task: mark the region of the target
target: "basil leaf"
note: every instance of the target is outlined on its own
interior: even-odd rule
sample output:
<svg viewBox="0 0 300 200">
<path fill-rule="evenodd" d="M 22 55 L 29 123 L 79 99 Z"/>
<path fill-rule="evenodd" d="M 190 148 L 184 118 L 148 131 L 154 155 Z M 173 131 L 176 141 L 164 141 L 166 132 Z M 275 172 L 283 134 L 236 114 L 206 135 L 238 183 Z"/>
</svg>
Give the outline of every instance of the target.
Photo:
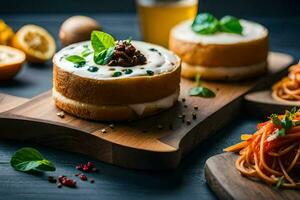
<svg viewBox="0 0 300 200">
<path fill-rule="evenodd" d="M 282 124 L 283 128 L 287 130 L 291 128 L 292 128 L 292 119 L 290 115 L 288 114 L 287 113 L 282 121 Z"/>
<path fill-rule="evenodd" d="M 91 35 L 91 43 L 93 48 L 95 52 L 102 52 L 102 51 L 115 46 L 115 41 L 113 37 L 111 35 L 104 32 L 98 31 L 93 31 Z"/>
<path fill-rule="evenodd" d="M 191 89 L 189 93 L 190 96 L 195 96 L 206 97 L 210 98 L 208 97 L 215 97 L 215 93 L 211 90 L 202 86 L 198 86 L 196 87 Z"/>
<path fill-rule="evenodd" d="M 280 136 L 285 136 L 285 130 L 286 129 L 282 128 L 281 129 L 277 131 L 277 134 Z"/>
<path fill-rule="evenodd" d="M 224 16 L 220 21 L 220 28 L 222 32 L 225 32 L 237 34 L 242 34 L 243 28 L 240 23 L 239 19 L 235 17 L 231 16 Z"/>
<path fill-rule="evenodd" d="M 272 114 L 270 117 L 274 125 L 275 124 L 277 126 L 282 126 L 282 123 L 280 119 L 279 119 L 277 114 Z"/>
<path fill-rule="evenodd" d="M 11 159 L 10 163 L 13 168 L 18 171 L 22 171 L 24 172 L 33 170 L 44 171 L 55 171 L 56 169 L 54 165 L 49 161 L 43 158 L 43 156 L 40 152 L 35 149 L 26 147 L 19 150 L 15 152 Z"/>
<path fill-rule="evenodd" d="M 200 34 L 212 34 L 218 31 L 219 29 L 219 23 L 217 19 L 212 14 L 208 13 L 201 13 L 203 14 L 199 14 L 195 19 L 192 24 L 192 30 L 197 33 Z"/>
<path fill-rule="evenodd" d="M 104 50 L 100 52 L 95 52 L 94 55 L 94 61 L 96 64 L 103 65 L 107 64 L 110 60 L 114 52 L 114 47 L 110 47 L 110 48 Z"/>
<path fill-rule="evenodd" d="M 77 65 L 78 66 L 82 66 L 86 64 L 86 62 L 84 58 L 80 56 L 76 55 L 73 55 L 69 56 L 65 59 Z"/>
<path fill-rule="evenodd" d="M 295 107 L 293 107 L 290 111 L 290 112 L 293 116 L 297 111 L 297 108 Z"/>
</svg>

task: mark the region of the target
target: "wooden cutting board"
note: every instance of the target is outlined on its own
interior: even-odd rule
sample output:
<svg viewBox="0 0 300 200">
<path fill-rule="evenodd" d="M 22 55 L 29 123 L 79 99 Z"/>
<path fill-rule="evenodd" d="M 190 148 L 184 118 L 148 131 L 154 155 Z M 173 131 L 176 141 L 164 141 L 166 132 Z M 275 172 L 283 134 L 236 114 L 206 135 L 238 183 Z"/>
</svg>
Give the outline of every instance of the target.
<svg viewBox="0 0 300 200">
<path fill-rule="evenodd" d="M 271 53 L 269 59 L 270 73 L 259 79 L 241 83 L 203 83 L 208 87 L 216 92 L 216 97 L 208 99 L 196 97 L 188 97 L 188 92 L 195 84 L 191 81 L 182 79 L 181 84 L 181 93 L 180 101 L 171 109 L 160 114 L 142 120 L 124 123 L 114 123 L 114 129 L 110 128 L 110 123 L 105 123 L 83 120 L 66 114 L 64 118 L 57 117 L 57 114 L 60 110 L 56 108 L 53 102 L 50 91 L 43 94 L 13 109 L 0 114 L 0 126 L 1 128 L 0 137 L 8 139 L 15 139 L 37 143 L 73 152 L 85 154 L 108 163 L 128 168 L 157 170 L 162 169 L 173 169 L 177 167 L 183 157 L 201 142 L 235 117 L 239 112 L 241 100 L 244 94 L 258 85 L 263 85 L 272 80 L 270 75 L 282 70 L 294 60 L 289 56 L 285 54 Z M 184 121 L 177 116 L 182 115 L 186 115 Z M 197 117 L 193 119 L 192 114 L 195 113 Z M 196 105 L 199 109 L 197 110 L 193 109 Z M 183 102 L 181 99 L 187 99 Z"/>
<path fill-rule="evenodd" d="M 7 111 L 22 104 L 23 104 L 28 101 L 28 99 L 20 97 L 18 97 L 10 95 L 0 93 L 0 113 L 3 112 Z"/>
<path fill-rule="evenodd" d="M 250 200 L 293 200 L 300 199 L 300 192 L 295 190 L 274 189 L 264 183 L 258 181 L 254 181 L 242 176 L 236 169 L 234 165 L 238 155 L 231 153 L 223 153 L 210 158 L 206 161 L 205 170 L 205 176 L 207 182 L 211 188 L 220 199 Z"/>
</svg>

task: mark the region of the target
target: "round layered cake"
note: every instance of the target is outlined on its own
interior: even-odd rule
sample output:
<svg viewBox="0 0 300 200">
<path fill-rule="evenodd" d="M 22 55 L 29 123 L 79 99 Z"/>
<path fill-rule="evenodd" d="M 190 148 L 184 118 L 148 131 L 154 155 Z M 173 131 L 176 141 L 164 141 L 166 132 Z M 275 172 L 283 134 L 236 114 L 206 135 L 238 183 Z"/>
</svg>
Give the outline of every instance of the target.
<svg viewBox="0 0 300 200">
<path fill-rule="evenodd" d="M 182 76 L 188 78 L 194 78 L 197 73 L 201 73 L 201 78 L 211 80 L 239 80 L 254 77 L 265 73 L 267 68 L 268 42 L 268 32 L 266 28 L 257 23 L 245 20 L 239 20 L 242 27 L 242 31 L 241 34 L 236 34 L 225 32 L 218 32 L 211 34 L 200 34 L 193 31 L 191 27 L 193 22 L 192 19 L 179 24 L 173 28 L 170 34 L 170 42 L 169 40 L 170 49 L 182 58 Z"/>
<path fill-rule="evenodd" d="M 122 44 L 116 46 L 111 60 L 106 64 L 95 64 L 95 55 L 90 41 L 86 41 L 68 46 L 64 48 L 55 55 L 53 59 L 54 66 L 53 95 L 56 105 L 61 109 L 73 115 L 87 119 L 107 121 L 126 120 L 132 120 L 151 115 L 172 107 L 177 100 L 179 94 L 180 72 L 180 60 L 175 54 L 160 46 L 138 41 L 131 41 L 128 48 Z M 85 63 L 81 65 L 75 64 L 67 59 L 72 55 L 84 55 Z M 133 47 L 137 55 L 131 53 Z"/>
</svg>

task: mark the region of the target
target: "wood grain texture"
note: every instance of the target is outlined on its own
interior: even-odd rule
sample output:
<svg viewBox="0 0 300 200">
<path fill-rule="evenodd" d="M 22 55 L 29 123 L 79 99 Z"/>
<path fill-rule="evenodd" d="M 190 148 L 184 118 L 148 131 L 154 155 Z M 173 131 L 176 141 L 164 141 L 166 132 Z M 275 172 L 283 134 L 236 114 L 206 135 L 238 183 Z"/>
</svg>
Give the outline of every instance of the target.
<svg viewBox="0 0 300 200">
<path fill-rule="evenodd" d="M 188 80 L 182 79 L 181 84 L 181 98 L 186 98 L 185 102 L 180 102 L 174 107 L 158 115 L 141 120 L 125 123 L 115 123 L 115 128 L 111 129 L 108 123 L 102 123 L 83 120 L 66 114 L 64 118 L 58 117 L 56 113 L 60 111 L 54 105 L 50 92 L 45 93 L 18 107 L 0 115 L 0 126 L 5 128 L 0 134 L 0 138 L 15 139 L 37 143 L 73 152 L 76 152 L 88 155 L 105 162 L 129 168 L 154 170 L 163 169 L 173 169 L 177 167 L 183 157 L 194 148 L 202 141 L 233 119 L 239 112 L 241 100 L 243 95 L 258 84 L 266 84 L 270 74 L 258 80 L 239 83 L 203 83 L 208 87 L 215 91 L 217 96 L 211 99 L 207 99 L 196 97 L 187 97 L 188 91 L 195 84 Z M 283 54 L 272 54 L 270 57 L 270 68 L 272 73 L 277 72 L 287 66 L 292 61 L 291 57 Z M 184 123 L 177 116 L 181 114 L 186 114 Z M 192 119 L 192 113 L 196 113 L 197 119 Z M 198 106 L 199 110 L 194 110 L 194 106 Z M 107 133 L 101 133 L 104 128 Z M 187 120 L 192 124 L 186 124 Z"/>
<path fill-rule="evenodd" d="M 3 112 L 4 112 L 11 109 L 24 103 L 28 101 L 28 99 L 20 97 L 18 97 L 10 95 L 0 93 L 0 113 Z"/>
<path fill-rule="evenodd" d="M 236 169 L 234 165 L 236 158 L 237 160 L 238 155 L 231 153 L 223 153 L 210 158 L 206 161 L 205 170 L 205 175 L 207 183 L 220 199 L 253 200 L 266 200 L 264 199 L 273 200 L 294 200 L 300 198 L 300 192 L 295 190 L 274 189 L 264 183 L 257 181 L 251 180 L 247 178 L 242 176 Z"/>
</svg>

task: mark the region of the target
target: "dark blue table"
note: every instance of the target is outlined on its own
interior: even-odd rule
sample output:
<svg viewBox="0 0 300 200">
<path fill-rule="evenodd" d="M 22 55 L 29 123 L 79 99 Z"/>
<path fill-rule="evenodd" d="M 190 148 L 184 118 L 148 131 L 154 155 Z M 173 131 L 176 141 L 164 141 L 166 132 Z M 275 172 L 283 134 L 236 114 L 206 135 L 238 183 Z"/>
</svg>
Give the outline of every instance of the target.
<svg viewBox="0 0 300 200">
<path fill-rule="evenodd" d="M 74 189 L 64 188 L 58 189 L 55 184 L 48 183 L 47 178 L 48 175 L 73 175 L 77 172 L 74 165 L 90 160 L 90 158 L 81 155 L 59 151 L 29 144 L 24 144 L 11 141 L 0 141 L 0 199 L 39 199 L 37 200 L 46 199 L 215 199 L 216 197 L 209 188 L 205 181 L 203 170 L 206 159 L 216 154 L 221 153 L 223 148 L 239 140 L 240 133 L 244 132 L 249 133 L 254 132 L 256 123 L 260 120 L 242 113 L 237 119 L 206 141 L 190 154 L 175 171 L 151 172 L 129 170 L 113 166 L 100 162 L 95 161 L 101 173 L 91 175 L 95 180 L 94 184 L 78 180 L 78 189 Z M 51 62 L 44 65 L 37 65 L 27 64 L 14 81 L 0 84 L 0 92 L 29 98 L 49 89 L 52 87 L 52 67 Z M 289 53 L 297 58 L 300 54 L 300 18 L 252 18 L 268 27 L 271 33 L 271 49 Z M 55 163 L 57 167 L 57 171 L 53 173 L 47 173 L 43 175 L 31 175 L 14 171 L 10 166 L 9 161 L 11 156 L 15 150 L 25 146 L 32 146 L 39 149 L 47 158 Z M 97 19 L 107 32 L 114 34 L 118 39 L 127 38 L 131 35 L 135 40 L 140 38 L 136 16 L 132 14 L 107 14 L 103 15 L 90 15 Z M 32 23 L 40 25 L 47 29 L 57 38 L 58 29 L 62 21 L 69 16 L 61 14 L 45 15 L 0 15 L 0 17 L 16 29 L 25 24 Z"/>
</svg>

